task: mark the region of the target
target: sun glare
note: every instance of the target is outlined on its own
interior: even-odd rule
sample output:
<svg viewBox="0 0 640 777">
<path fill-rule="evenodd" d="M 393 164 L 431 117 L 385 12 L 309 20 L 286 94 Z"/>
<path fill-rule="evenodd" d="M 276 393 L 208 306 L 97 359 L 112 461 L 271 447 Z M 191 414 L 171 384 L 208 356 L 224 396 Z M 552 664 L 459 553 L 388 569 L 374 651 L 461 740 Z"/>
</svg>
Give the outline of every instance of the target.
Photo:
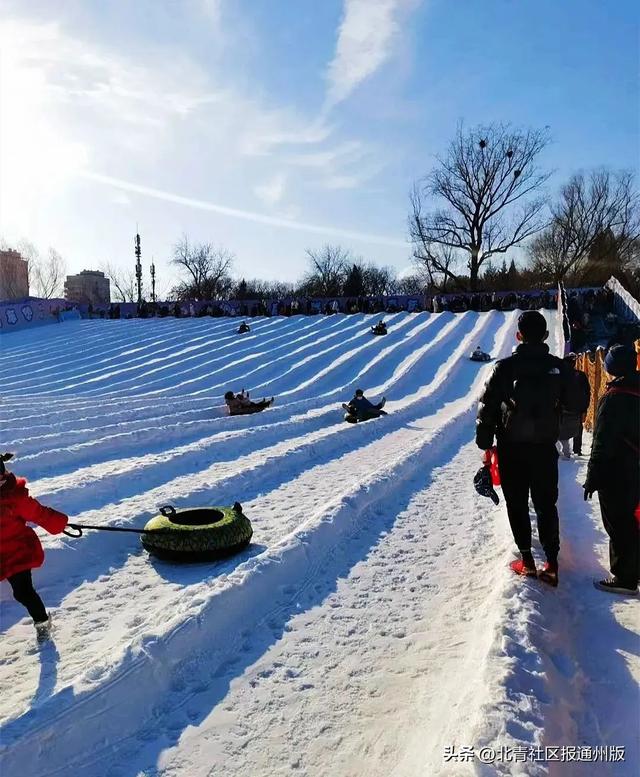
<svg viewBox="0 0 640 777">
<path fill-rule="evenodd" d="M 84 146 L 69 136 L 65 129 L 62 94 L 53 81 L 56 66 L 61 62 L 60 40 L 55 26 L 38 26 L 7 23 L 0 25 L 0 229 L 4 235 L 27 233 L 38 230 L 34 218 L 40 209 L 33 207 L 34 199 L 50 202 L 52 197 L 60 196 L 73 176 L 87 163 L 87 152 Z"/>
</svg>

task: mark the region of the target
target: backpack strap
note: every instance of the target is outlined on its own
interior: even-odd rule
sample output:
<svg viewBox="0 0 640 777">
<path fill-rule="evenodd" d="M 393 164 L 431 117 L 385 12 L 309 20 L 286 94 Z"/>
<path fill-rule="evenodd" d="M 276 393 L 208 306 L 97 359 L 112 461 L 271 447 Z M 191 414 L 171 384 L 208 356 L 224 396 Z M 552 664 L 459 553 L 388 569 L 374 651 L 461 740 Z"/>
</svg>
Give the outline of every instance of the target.
<svg viewBox="0 0 640 777">
<path fill-rule="evenodd" d="M 607 389 L 605 393 L 608 395 L 623 394 L 634 396 L 640 399 L 640 391 L 635 389 L 619 386 L 614 386 Z"/>
</svg>

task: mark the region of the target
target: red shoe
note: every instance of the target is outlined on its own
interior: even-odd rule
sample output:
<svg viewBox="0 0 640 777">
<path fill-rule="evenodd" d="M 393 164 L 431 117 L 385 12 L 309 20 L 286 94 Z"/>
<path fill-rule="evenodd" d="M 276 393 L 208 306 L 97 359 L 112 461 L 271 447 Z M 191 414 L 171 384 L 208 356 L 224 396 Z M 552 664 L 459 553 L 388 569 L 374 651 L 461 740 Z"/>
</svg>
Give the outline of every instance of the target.
<svg viewBox="0 0 640 777">
<path fill-rule="evenodd" d="M 553 587 L 558 587 L 558 566 L 557 562 L 546 562 L 538 575 L 539 579 Z"/>
<path fill-rule="evenodd" d="M 517 574 L 522 576 L 535 577 L 537 576 L 537 572 L 535 564 L 530 564 L 521 559 L 517 559 L 509 563 L 510 568 Z"/>
</svg>

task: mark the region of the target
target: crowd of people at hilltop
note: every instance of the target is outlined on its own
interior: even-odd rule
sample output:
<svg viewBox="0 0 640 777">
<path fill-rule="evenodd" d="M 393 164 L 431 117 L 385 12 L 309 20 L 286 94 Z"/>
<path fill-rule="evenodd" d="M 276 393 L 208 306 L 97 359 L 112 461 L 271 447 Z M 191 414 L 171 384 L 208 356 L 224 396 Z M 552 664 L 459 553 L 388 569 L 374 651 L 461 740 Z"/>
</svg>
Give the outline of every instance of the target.
<svg viewBox="0 0 640 777">
<path fill-rule="evenodd" d="M 237 317 L 241 318 L 303 315 L 361 314 L 370 314 L 423 311 L 436 313 L 445 312 L 462 313 L 470 310 L 475 312 L 553 309 L 557 308 L 557 289 L 546 289 L 537 291 L 517 292 L 465 292 L 347 298 L 291 298 L 276 300 L 238 300 L 192 301 L 125 303 L 113 303 L 109 306 L 87 306 L 86 313 L 91 316 L 115 319 L 137 317 Z M 613 294 L 608 288 L 570 291 L 570 320 L 576 324 L 576 332 L 588 325 L 585 316 L 613 313 Z"/>
</svg>

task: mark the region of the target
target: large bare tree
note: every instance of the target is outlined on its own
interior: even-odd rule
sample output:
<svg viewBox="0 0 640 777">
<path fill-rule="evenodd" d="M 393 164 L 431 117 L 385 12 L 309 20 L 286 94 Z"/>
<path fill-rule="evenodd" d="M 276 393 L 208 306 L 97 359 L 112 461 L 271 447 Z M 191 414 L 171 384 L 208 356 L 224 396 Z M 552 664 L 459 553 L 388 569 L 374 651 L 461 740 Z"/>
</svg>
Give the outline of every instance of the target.
<svg viewBox="0 0 640 777">
<path fill-rule="evenodd" d="M 446 155 L 412 192 L 409 228 L 415 254 L 427 265 L 459 285 L 464 285 L 464 280 L 453 264 L 442 260 L 450 254 L 441 252 L 444 248 L 453 250 L 456 256 L 466 261 L 471 289 L 477 288 L 480 267 L 487 259 L 520 244 L 543 226 L 543 210 L 546 202 L 540 191 L 551 173 L 540 170 L 537 158 L 550 140 L 546 130 L 515 130 L 507 125 L 493 124 L 467 130 L 460 125 Z"/>
<path fill-rule="evenodd" d="M 137 301 L 137 283 L 134 269 L 120 268 L 111 263 L 107 262 L 100 265 L 100 269 L 111 282 L 111 294 L 113 302 L 130 303 Z"/>
<path fill-rule="evenodd" d="M 552 280 L 558 280 L 567 277 L 576 282 L 580 282 L 590 262 L 596 261 L 604 245 L 609 256 L 616 254 L 622 270 L 634 262 L 640 237 L 640 197 L 634 186 L 634 177 L 631 171 L 614 173 L 605 169 L 575 174 L 561 190 L 559 199 L 552 206 L 552 218 L 550 224 L 532 241 L 529 251 L 532 268 Z"/>
<path fill-rule="evenodd" d="M 172 263 L 186 270 L 187 278 L 172 291 L 179 299 L 212 300 L 225 298 L 233 288 L 231 273 L 234 257 L 230 252 L 223 248 L 215 248 L 209 243 L 190 243 L 188 236 L 184 235 L 174 248 Z"/>
<path fill-rule="evenodd" d="M 424 274 L 426 278 L 425 285 L 432 291 L 438 290 L 446 293 L 449 282 L 461 289 L 465 289 L 467 285 L 467 276 L 460 276 L 460 267 L 464 267 L 464 262 L 457 249 L 450 246 L 432 242 L 428 237 L 423 227 L 423 210 L 422 199 L 417 185 L 410 195 L 412 209 L 411 224 L 412 238 L 414 246 L 413 257 L 420 274 Z"/>
</svg>

